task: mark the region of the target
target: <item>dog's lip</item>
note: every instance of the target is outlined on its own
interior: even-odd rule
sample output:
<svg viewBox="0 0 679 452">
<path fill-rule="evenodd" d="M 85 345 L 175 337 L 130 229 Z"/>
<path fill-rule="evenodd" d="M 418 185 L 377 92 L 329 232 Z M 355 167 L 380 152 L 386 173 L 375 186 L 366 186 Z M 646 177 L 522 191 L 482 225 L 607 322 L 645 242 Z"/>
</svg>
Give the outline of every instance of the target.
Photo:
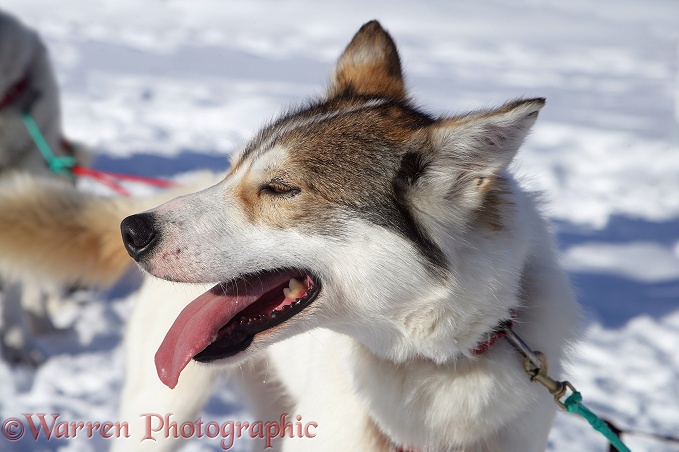
<svg viewBox="0 0 679 452">
<path fill-rule="evenodd" d="M 299 300 L 305 298 L 305 304 L 290 316 L 270 326 L 276 326 L 298 312 L 316 298 L 320 287 L 320 280 L 309 271 L 294 269 L 280 269 L 242 276 L 227 284 L 223 283 L 218 284 L 191 302 L 183 309 L 166 335 L 155 356 L 155 362 L 158 375 L 162 382 L 172 389 L 176 386 L 181 372 L 194 357 L 208 347 L 220 337 L 220 331 L 244 310 L 293 278 L 308 279 L 307 290 Z M 248 337 L 249 341 L 238 351 L 244 350 L 252 340 L 254 333 Z"/>
<path fill-rule="evenodd" d="M 287 293 L 284 297 L 280 295 L 285 284 L 276 287 L 265 294 L 259 299 L 241 311 L 217 332 L 215 340 L 193 357 L 194 360 L 205 363 L 233 356 L 247 349 L 253 341 L 256 335 L 275 328 L 301 312 L 315 300 L 320 290 L 320 282 L 308 274 L 304 274 L 295 279 L 304 279 L 306 287 L 302 293 L 290 298 Z"/>
</svg>

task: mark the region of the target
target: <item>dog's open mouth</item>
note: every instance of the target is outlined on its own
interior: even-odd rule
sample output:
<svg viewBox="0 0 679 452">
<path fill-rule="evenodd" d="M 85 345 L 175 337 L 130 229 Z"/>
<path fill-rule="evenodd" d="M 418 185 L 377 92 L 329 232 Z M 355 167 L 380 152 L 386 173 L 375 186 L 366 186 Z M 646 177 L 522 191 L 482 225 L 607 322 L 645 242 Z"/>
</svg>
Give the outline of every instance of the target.
<svg viewBox="0 0 679 452">
<path fill-rule="evenodd" d="M 207 362 L 232 356 L 247 349 L 257 333 L 276 327 L 300 312 L 316 298 L 320 290 L 320 281 L 310 273 L 302 270 L 275 270 L 241 277 L 232 282 L 218 284 L 186 306 L 176 319 L 159 348 L 155 357 L 156 368 L 161 381 L 172 389 L 176 386 L 180 373 L 192 359 L 202 362 Z"/>
</svg>

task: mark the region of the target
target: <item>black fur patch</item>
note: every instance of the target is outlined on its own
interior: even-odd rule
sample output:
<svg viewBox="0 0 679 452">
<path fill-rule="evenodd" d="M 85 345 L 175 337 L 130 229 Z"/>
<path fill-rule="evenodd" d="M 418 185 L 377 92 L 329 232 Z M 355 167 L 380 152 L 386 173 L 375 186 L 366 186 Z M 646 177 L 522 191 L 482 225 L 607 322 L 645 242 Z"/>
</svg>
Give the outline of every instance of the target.
<svg viewBox="0 0 679 452">
<path fill-rule="evenodd" d="M 397 181 L 402 181 L 399 183 L 404 183 L 407 185 L 414 185 L 417 181 L 426 171 L 428 164 L 421 152 L 411 151 L 413 152 L 407 152 L 403 155 L 397 175 Z"/>
</svg>

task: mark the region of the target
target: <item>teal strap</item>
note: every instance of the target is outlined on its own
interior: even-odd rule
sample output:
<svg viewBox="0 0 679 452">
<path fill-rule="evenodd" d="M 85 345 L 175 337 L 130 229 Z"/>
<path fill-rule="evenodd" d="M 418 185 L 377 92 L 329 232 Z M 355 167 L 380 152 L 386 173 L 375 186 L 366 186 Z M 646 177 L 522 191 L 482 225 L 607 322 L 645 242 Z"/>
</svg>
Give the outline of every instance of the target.
<svg viewBox="0 0 679 452">
<path fill-rule="evenodd" d="M 22 115 L 23 121 L 30 135 L 51 171 L 57 174 L 60 174 L 71 177 L 73 176 L 71 170 L 76 164 L 74 157 L 64 156 L 55 156 L 40 130 L 34 119 L 30 113 L 24 112 Z"/>
<path fill-rule="evenodd" d="M 612 431 L 604 421 L 586 407 L 582 402 L 582 395 L 576 391 L 567 398 L 564 403 L 569 413 L 574 413 L 579 415 L 586 419 L 593 428 L 607 438 L 608 441 L 620 452 L 631 452 L 629 448 L 624 444 L 616 433 Z"/>
</svg>

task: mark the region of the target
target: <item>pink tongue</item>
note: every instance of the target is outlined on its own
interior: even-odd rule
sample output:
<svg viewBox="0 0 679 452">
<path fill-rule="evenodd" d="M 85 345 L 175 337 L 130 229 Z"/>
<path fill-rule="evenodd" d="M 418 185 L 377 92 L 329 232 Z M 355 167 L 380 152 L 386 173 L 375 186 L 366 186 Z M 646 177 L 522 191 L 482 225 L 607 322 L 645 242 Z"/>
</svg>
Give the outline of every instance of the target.
<svg viewBox="0 0 679 452">
<path fill-rule="evenodd" d="M 161 381 L 171 389 L 175 387 L 182 371 L 195 355 L 204 349 L 213 342 L 220 328 L 227 324 L 238 313 L 262 296 L 271 286 L 267 284 L 256 284 L 258 290 L 253 290 L 250 286 L 248 291 L 235 289 L 231 290 L 239 295 L 226 293 L 219 284 L 201 295 L 183 309 L 166 335 L 155 356 L 155 362 L 158 375 Z"/>
</svg>

